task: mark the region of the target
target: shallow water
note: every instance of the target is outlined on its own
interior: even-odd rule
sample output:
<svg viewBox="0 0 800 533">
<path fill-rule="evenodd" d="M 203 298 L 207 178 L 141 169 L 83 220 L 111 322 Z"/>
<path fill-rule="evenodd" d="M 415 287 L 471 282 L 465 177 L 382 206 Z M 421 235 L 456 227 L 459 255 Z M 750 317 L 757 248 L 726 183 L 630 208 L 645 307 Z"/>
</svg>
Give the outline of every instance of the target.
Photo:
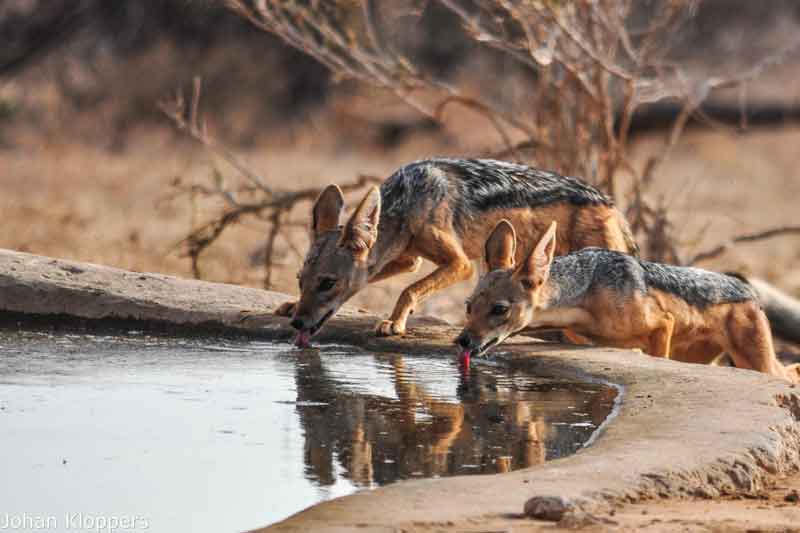
<svg viewBox="0 0 800 533">
<path fill-rule="evenodd" d="M 503 472 L 573 453 L 587 441 L 611 410 L 616 392 L 603 384 L 567 383 L 527 376 L 514 364 L 474 362 L 469 376 L 461 376 L 454 359 L 366 353 L 338 345 L 303 351 L 285 346 L 239 339 L 172 338 L 133 331 L 111 334 L 0 330 L 0 528 L 8 519 L 51 519 L 49 530 L 72 530 L 76 520 L 136 519 L 134 530 L 167 531 L 240 531 L 275 522 L 319 501 L 408 478 Z"/>
</svg>

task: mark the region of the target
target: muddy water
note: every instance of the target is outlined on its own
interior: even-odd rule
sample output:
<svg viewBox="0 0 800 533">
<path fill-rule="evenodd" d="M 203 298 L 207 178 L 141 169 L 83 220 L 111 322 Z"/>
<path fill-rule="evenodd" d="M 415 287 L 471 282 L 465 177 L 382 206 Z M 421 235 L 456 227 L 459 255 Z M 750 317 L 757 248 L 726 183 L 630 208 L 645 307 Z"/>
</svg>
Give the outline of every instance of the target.
<svg viewBox="0 0 800 533">
<path fill-rule="evenodd" d="M 587 441 L 611 411 L 616 391 L 600 384 L 561 382 L 527 376 L 517 367 L 499 363 L 474 364 L 468 376 L 460 375 L 454 360 L 369 353 L 336 346 L 302 351 L 283 345 L 232 339 L 170 338 L 131 331 L 103 334 L 33 331 L 21 332 L 6 328 L 0 332 L 0 525 L 13 518 L 48 519 L 49 530 L 75 530 L 76 520 L 129 519 L 134 526 L 127 530 L 174 531 L 240 531 L 277 521 L 319 501 L 409 478 L 495 473 L 534 465 L 575 452 Z"/>
</svg>

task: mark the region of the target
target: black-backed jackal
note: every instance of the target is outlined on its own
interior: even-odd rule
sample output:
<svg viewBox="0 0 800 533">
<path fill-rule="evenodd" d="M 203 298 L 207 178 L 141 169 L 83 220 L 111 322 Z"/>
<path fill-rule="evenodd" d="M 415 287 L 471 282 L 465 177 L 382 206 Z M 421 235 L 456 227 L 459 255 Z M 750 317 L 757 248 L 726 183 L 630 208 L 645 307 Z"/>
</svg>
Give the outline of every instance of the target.
<svg viewBox="0 0 800 533">
<path fill-rule="evenodd" d="M 784 367 L 775 356 L 769 322 L 752 287 L 737 277 L 694 268 L 679 267 L 649 262 L 613 250 L 589 248 L 554 258 L 558 246 L 557 223 L 553 222 L 532 250 L 516 234 L 511 222 L 502 219 L 485 242 L 485 259 L 490 271 L 483 275 L 467 304 L 466 326 L 455 342 L 461 347 L 463 359 L 482 354 L 511 335 L 530 328 L 563 328 L 587 337 L 598 345 L 638 349 L 653 356 L 698 363 L 710 363 L 725 351 L 730 355 L 736 367 L 756 370 L 794 382 L 798 381 L 798 365 Z M 525 250 L 524 259 L 518 262 L 520 248 Z"/>
<path fill-rule="evenodd" d="M 346 222 L 340 225 L 344 204 L 341 190 L 333 184 L 324 190 L 312 209 L 312 242 L 299 276 L 300 300 L 282 306 L 277 314 L 292 316 L 291 325 L 298 331 L 297 344 L 304 345 L 347 300 L 368 284 L 399 274 L 417 271 L 423 258 L 437 264 L 436 270 L 408 287 L 402 292 L 389 318 L 376 326 L 379 336 L 405 333 L 407 318 L 418 304 L 435 292 L 471 277 L 473 272 L 472 260 L 481 258 L 484 241 L 500 219 L 509 219 L 521 228 L 517 236 L 523 249 L 534 243 L 553 219 L 559 222 L 559 238 L 555 253 L 563 254 L 589 246 L 596 246 L 635 254 L 636 246 L 624 217 L 605 194 L 579 180 L 521 165 L 491 160 L 429 159 L 401 167 L 380 186 L 369 191 Z"/>
</svg>

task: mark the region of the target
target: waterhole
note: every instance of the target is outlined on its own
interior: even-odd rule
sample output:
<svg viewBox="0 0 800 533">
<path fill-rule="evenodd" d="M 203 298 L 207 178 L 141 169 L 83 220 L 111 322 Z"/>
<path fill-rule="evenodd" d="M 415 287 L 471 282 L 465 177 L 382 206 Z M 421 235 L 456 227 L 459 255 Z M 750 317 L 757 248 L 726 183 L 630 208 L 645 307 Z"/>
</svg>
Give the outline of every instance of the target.
<svg viewBox="0 0 800 533">
<path fill-rule="evenodd" d="M 135 518 L 137 529 L 155 531 L 242 531 L 275 522 L 318 502 L 406 479 L 496 473 L 537 465 L 578 451 L 594 434 L 612 410 L 617 391 L 599 383 L 560 381 L 528 375 L 519 364 L 477 361 L 467 376 L 451 358 L 368 353 L 340 345 L 300 351 L 287 345 L 233 338 L 174 338 L 132 330 L 108 332 L 34 330 L 0 327 L 0 473 L 1 521 L 17 517 L 50 518 L 49 530 L 72 530 L 76 518 Z"/>
</svg>

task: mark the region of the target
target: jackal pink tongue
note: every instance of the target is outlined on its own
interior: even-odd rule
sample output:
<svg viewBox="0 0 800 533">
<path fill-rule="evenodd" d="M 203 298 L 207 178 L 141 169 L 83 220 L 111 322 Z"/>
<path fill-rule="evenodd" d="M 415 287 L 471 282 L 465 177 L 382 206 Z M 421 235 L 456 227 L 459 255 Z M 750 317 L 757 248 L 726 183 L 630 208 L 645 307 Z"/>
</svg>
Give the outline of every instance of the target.
<svg viewBox="0 0 800 533">
<path fill-rule="evenodd" d="M 470 362 L 471 350 L 467 349 L 463 349 L 460 355 L 460 360 L 462 364 L 469 365 Z"/>
<path fill-rule="evenodd" d="M 295 340 L 295 345 L 300 348 L 306 348 L 310 346 L 310 333 L 307 331 L 299 331 Z"/>
</svg>

